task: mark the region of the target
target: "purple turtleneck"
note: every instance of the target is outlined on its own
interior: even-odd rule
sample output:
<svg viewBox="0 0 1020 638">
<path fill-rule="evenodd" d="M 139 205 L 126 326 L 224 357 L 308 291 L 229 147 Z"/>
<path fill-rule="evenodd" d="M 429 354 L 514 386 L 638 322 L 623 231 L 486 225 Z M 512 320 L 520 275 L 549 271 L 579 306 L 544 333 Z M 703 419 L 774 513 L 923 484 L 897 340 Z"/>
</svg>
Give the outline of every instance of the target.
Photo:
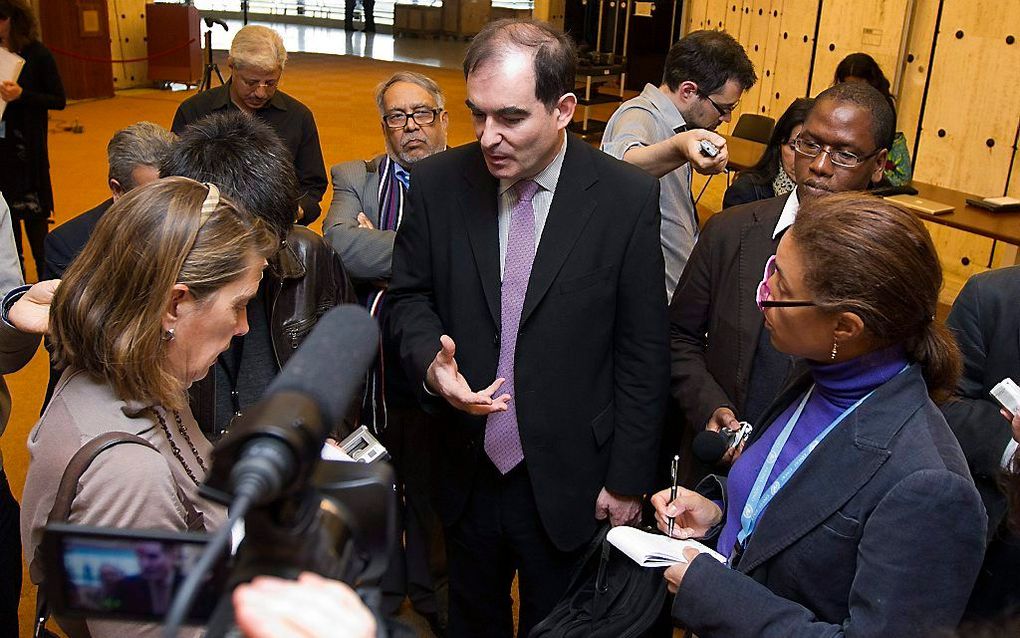
<svg viewBox="0 0 1020 638">
<path fill-rule="evenodd" d="M 766 484 L 770 484 L 810 442 L 843 412 L 857 401 L 898 374 L 908 362 L 904 349 L 898 345 L 869 353 L 845 362 L 831 364 L 809 363 L 815 388 L 791 434 L 783 448 Z M 754 444 L 745 449 L 732 468 L 727 479 L 727 501 L 725 525 L 717 544 L 717 550 L 726 557 L 731 554 L 741 525 L 740 516 L 759 471 L 763 467 L 765 458 L 779 434 L 791 419 L 804 395 L 800 395 L 781 413 Z"/>
</svg>

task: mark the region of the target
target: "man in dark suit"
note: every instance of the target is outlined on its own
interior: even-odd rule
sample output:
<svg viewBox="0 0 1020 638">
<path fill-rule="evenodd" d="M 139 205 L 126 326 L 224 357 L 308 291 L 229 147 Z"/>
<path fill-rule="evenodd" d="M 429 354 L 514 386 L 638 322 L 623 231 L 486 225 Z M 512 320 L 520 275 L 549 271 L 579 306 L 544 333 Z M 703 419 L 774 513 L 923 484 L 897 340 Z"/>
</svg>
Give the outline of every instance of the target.
<svg viewBox="0 0 1020 638">
<path fill-rule="evenodd" d="M 43 279 L 60 279 L 70 263 L 83 249 L 100 218 L 119 197 L 136 187 L 144 185 L 159 178 L 159 167 L 176 137 L 158 124 L 143 121 L 117 131 L 110 140 L 107 147 L 107 156 L 109 169 L 108 180 L 111 197 L 97 206 L 75 217 L 52 230 L 46 238 Z"/>
<path fill-rule="evenodd" d="M 723 211 L 708 221 L 679 282 L 670 306 L 671 364 L 671 393 L 683 417 L 682 428 L 668 428 L 664 452 L 672 453 L 701 430 L 739 429 L 738 418 L 755 424 L 781 388 L 789 370 L 790 359 L 773 348 L 754 297 L 768 257 L 774 255 L 783 232 L 794 222 L 800 202 L 831 192 L 861 190 L 882 178 L 887 152 L 895 131 L 895 114 L 882 95 L 864 83 L 846 83 L 824 90 L 818 97 L 800 133 L 795 162 L 798 189 L 785 196 L 754 202 Z M 690 465 L 690 483 L 697 480 L 706 468 Z"/>
<path fill-rule="evenodd" d="M 1014 614 L 1020 609 L 1020 589 L 1017 575 L 1020 568 L 1020 540 L 1004 523 L 1008 501 L 1000 486 L 1000 478 L 1015 456 L 1017 445 L 1012 438 L 1010 425 L 999 412 L 1000 407 L 988 392 L 1007 376 L 1020 382 L 1020 316 L 1017 312 L 1017 300 L 1020 296 L 1020 267 L 1010 267 L 979 274 L 970 278 L 959 294 L 947 320 L 959 343 L 963 356 L 964 367 L 954 399 L 942 406 L 947 421 L 958 438 L 988 515 L 989 544 L 985 561 L 966 615 L 973 619 L 990 619 L 1007 613 Z"/>
<path fill-rule="evenodd" d="M 399 71 L 378 86 L 375 96 L 387 153 L 368 161 L 355 160 L 332 167 L 334 195 L 323 226 L 324 234 L 343 261 L 354 282 L 360 300 L 382 324 L 388 312 L 388 290 L 394 241 L 406 208 L 410 166 L 446 149 L 448 114 L 441 89 L 431 78 L 415 72 Z M 396 471 L 403 543 L 395 543 L 386 574 L 381 581 L 384 614 L 397 614 L 406 594 L 415 609 L 437 630 L 443 625 L 440 613 L 444 611 L 436 596 L 445 586 L 445 559 L 441 526 L 431 498 L 435 481 L 431 444 L 437 424 L 421 409 L 401 367 L 393 343 L 384 338 L 379 357 L 367 380 L 362 404 L 361 423 L 370 426 L 386 447 Z"/>
<path fill-rule="evenodd" d="M 443 472 L 439 511 L 445 523 L 450 577 L 450 635 L 508 637 L 514 632 L 509 593 L 515 572 L 519 575 L 520 635 L 524 635 L 551 610 L 567 586 L 580 551 L 606 517 L 616 526 L 638 519 L 641 497 L 651 486 L 667 390 L 668 367 L 665 296 L 658 285 L 664 265 L 659 243 L 658 181 L 642 171 L 601 153 L 565 132 L 577 104 L 572 90 L 577 57 L 565 35 L 535 21 L 496 21 L 473 38 L 464 62 L 468 100 L 478 141 L 422 161 L 412 171 L 409 209 L 394 246 L 389 330 L 399 344 L 402 361 L 422 399 L 443 412 L 444 425 L 434 433 L 441 438 Z"/>
</svg>

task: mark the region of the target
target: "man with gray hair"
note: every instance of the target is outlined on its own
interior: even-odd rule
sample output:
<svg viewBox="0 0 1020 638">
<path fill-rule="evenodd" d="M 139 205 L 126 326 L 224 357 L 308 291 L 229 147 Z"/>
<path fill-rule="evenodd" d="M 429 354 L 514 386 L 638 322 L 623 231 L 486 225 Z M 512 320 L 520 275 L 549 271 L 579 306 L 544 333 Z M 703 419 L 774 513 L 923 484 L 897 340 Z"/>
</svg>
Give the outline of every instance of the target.
<svg viewBox="0 0 1020 638">
<path fill-rule="evenodd" d="M 378 86 L 375 95 L 387 152 L 368 161 L 358 160 L 339 164 L 331 168 L 334 196 L 323 227 L 325 236 L 339 254 L 353 279 L 360 299 L 382 323 L 387 306 L 385 294 L 389 282 L 394 239 L 403 217 L 412 164 L 446 149 L 448 119 L 443 92 L 433 80 L 416 72 L 399 71 Z M 396 613 L 406 593 L 414 606 L 434 627 L 439 622 L 435 591 L 445 580 L 445 560 L 434 548 L 441 545 L 441 525 L 431 505 L 433 422 L 421 409 L 389 342 L 384 340 L 377 364 L 369 375 L 362 408 L 362 421 L 378 434 L 393 458 L 400 490 L 405 548 L 398 543 L 382 582 L 384 612 Z"/>
<path fill-rule="evenodd" d="M 298 224 L 307 225 L 319 217 L 321 200 L 328 183 L 317 128 L 312 114 L 308 107 L 290 95 L 277 89 L 287 61 L 287 53 L 280 35 L 274 30 L 264 26 L 248 25 L 239 30 L 232 41 L 227 61 L 231 76 L 226 84 L 198 93 L 181 103 L 174 117 L 171 130 L 178 135 L 188 125 L 214 112 L 238 110 L 263 120 L 273 128 L 283 141 L 291 156 L 299 183 L 300 195 Z"/>
<path fill-rule="evenodd" d="M 108 173 L 108 184 L 112 196 L 94 208 L 77 216 L 54 229 L 47 236 L 44 247 L 43 279 L 60 279 L 69 264 L 82 250 L 98 221 L 118 198 L 134 188 L 158 179 L 160 166 L 176 136 L 153 122 L 142 121 L 117 131 L 107 145 Z"/>
</svg>

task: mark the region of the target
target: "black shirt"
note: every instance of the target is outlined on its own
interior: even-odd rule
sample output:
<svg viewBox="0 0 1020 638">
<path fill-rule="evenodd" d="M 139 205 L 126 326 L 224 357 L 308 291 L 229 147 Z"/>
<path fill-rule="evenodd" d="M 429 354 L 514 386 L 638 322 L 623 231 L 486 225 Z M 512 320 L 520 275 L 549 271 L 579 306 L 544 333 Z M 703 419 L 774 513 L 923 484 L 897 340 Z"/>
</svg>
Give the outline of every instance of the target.
<svg viewBox="0 0 1020 638">
<path fill-rule="evenodd" d="M 304 214 L 299 223 L 306 226 L 320 216 L 320 203 L 328 184 L 316 125 L 311 111 L 301 102 L 281 91 L 277 90 L 266 106 L 255 111 L 255 116 L 272 126 L 292 155 L 301 194 L 300 204 Z M 227 110 L 240 110 L 230 99 L 230 80 L 224 85 L 199 93 L 182 102 L 175 115 L 170 129 L 179 135 L 186 126 L 212 113 Z"/>
</svg>

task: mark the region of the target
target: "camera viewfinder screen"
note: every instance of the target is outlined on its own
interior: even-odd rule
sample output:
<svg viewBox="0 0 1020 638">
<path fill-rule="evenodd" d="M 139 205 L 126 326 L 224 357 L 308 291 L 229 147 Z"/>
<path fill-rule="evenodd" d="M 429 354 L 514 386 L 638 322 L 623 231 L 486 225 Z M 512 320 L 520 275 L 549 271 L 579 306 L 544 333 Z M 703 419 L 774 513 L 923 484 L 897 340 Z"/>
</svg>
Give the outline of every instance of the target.
<svg viewBox="0 0 1020 638">
<path fill-rule="evenodd" d="M 90 616 L 100 616 L 108 614 L 140 617 L 163 618 L 172 603 L 175 592 L 196 564 L 204 548 L 205 544 L 160 540 L 63 537 L 63 566 L 65 574 L 65 599 L 68 609 Z M 219 592 L 214 581 L 215 570 L 206 579 L 190 613 L 192 619 L 208 618 L 216 604 Z"/>
</svg>

